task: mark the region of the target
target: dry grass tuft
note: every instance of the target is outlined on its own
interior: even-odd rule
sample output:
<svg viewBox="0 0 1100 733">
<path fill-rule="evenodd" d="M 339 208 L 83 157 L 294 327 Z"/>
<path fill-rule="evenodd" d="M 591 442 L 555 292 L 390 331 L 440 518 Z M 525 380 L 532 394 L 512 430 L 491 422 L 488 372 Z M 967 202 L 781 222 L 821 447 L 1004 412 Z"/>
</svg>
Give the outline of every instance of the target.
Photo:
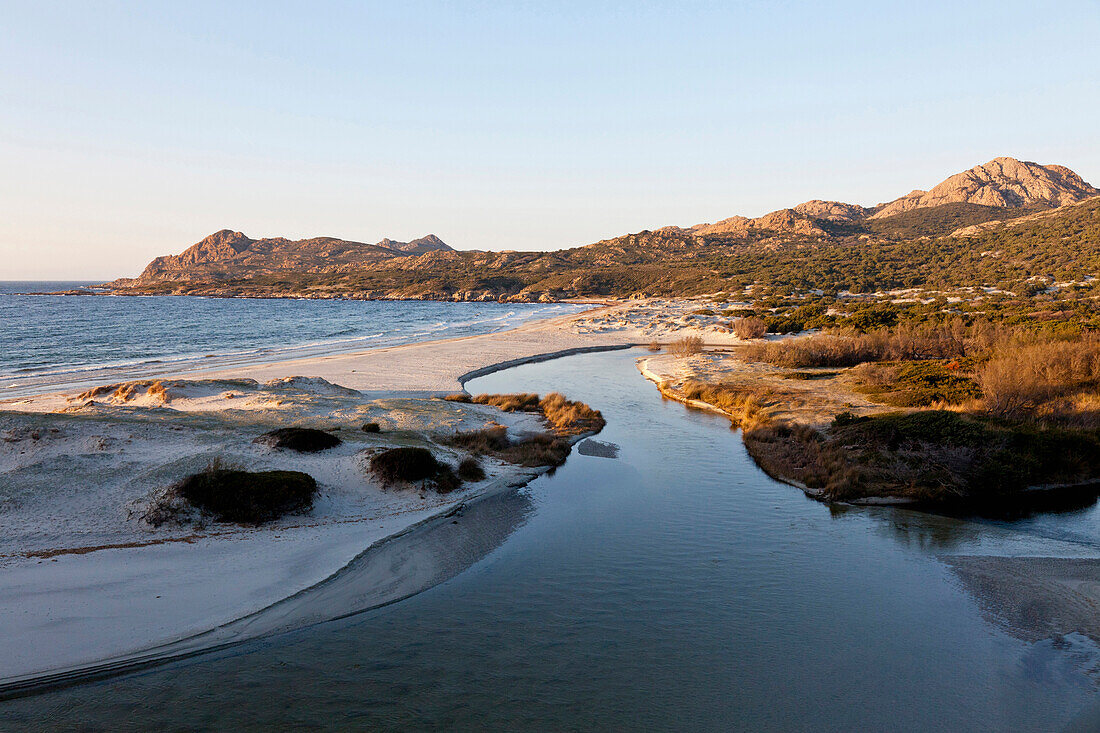
<svg viewBox="0 0 1100 733">
<path fill-rule="evenodd" d="M 556 467 L 566 460 L 571 448 L 569 441 L 564 438 L 547 433 L 541 433 L 526 437 L 517 441 L 511 441 L 504 426 L 492 426 L 480 430 L 459 432 L 449 437 L 449 442 L 476 455 L 489 455 L 514 464 L 531 467 L 551 465 Z"/>
<path fill-rule="evenodd" d="M 749 428 L 767 423 L 769 419 L 769 399 L 773 396 L 771 391 L 763 387 L 732 384 L 726 383 L 710 384 L 694 380 L 687 380 L 680 388 L 679 392 L 687 399 L 700 401 L 714 406 L 726 412 L 736 424 L 743 428 Z"/>
<path fill-rule="evenodd" d="M 606 423 L 601 413 L 582 402 L 569 400 L 559 393 L 551 393 L 538 402 L 539 408 L 546 419 L 557 432 L 563 434 L 577 434 L 589 432 L 596 432 L 602 429 Z"/>
<path fill-rule="evenodd" d="M 767 331 L 767 326 L 763 320 L 754 316 L 737 318 L 731 323 L 731 327 L 734 334 L 740 339 L 747 340 L 760 338 L 766 335 Z"/>
<path fill-rule="evenodd" d="M 975 378 L 982 391 L 984 409 L 995 415 L 1018 419 L 1052 417 L 1072 420 L 1075 405 L 1085 406 L 1084 412 L 1091 412 L 1089 396 L 1100 386 L 1100 338 L 1091 334 L 1074 341 L 1051 341 L 1020 345 L 1007 345 L 996 350 L 992 358 L 976 370 Z"/>
<path fill-rule="evenodd" d="M 551 393 L 542 398 L 536 393 L 517 393 L 515 394 L 484 394 L 469 398 L 472 403 L 494 406 L 506 412 L 540 412 L 557 433 L 570 435 L 601 430 L 606 423 L 601 413 L 582 402 L 569 400 L 559 393 Z"/>
<path fill-rule="evenodd" d="M 686 336 L 670 343 L 667 350 L 674 356 L 680 358 L 697 354 L 702 352 L 704 344 L 702 338 L 695 336 Z"/>
</svg>

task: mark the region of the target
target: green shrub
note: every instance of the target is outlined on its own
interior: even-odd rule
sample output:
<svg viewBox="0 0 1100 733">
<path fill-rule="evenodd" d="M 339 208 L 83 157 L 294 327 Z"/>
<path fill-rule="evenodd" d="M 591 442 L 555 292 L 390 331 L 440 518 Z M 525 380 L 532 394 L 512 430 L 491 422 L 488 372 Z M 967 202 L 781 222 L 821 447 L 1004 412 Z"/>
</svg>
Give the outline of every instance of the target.
<svg viewBox="0 0 1100 733">
<path fill-rule="evenodd" d="M 295 471 L 250 472 L 213 467 L 186 478 L 174 487 L 174 491 L 196 508 L 212 513 L 218 521 L 256 525 L 276 519 L 288 513 L 309 511 L 318 487 L 316 481 L 307 474 Z"/>
<path fill-rule="evenodd" d="M 324 431 L 307 428 L 290 427 L 273 430 L 258 437 L 252 442 L 278 449 L 287 449 L 299 452 L 318 452 L 338 446 L 343 442 L 336 436 Z"/>
<path fill-rule="evenodd" d="M 420 447 L 400 447 L 387 450 L 372 457 L 370 463 L 370 470 L 385 486 L 400 482 L 424 481 L 434 477 L 439 470 L 440 464 L 428 449 Z"/>
</svg>

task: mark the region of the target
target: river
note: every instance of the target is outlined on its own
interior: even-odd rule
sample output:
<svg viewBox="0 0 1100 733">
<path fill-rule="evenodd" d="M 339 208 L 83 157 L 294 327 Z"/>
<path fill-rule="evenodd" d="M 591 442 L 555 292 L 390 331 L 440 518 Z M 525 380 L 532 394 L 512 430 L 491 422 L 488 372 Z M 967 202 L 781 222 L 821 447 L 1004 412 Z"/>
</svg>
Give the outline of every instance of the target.
<svg viewBox="0 0 1100 733">
<path fill-rule="evenodd" d="M 448 729 L 614 730 L 967 731 L 1058 730 L 1090 712 L 1100 680 L 1100 650 L 1090 637 L 1012 608 L 1013 577 L 987 575 L 979 582 L 963 569 L 976 556 L 1098 557 L 1095 509 L 1014 523 L 973 522 L 885 507 L 829 507 L 763 475 L 725 419 L 666 401 L 635 369 L 636 351 L 581 355 L 497 372 L 467 384 L 470 392 L 558 391 L 602 409 L 609 424 L 596 440 L 618 446 L 617 458 L 608 450 L 575 449 L 563 468 L 452 520 L 455 528 L 470 527 L 462 544 L 444 544 L 448 569 L 425 580 L 429 588 L 407 599 L 365 612 L 334 608 L 332 615 L 351 615 L 139 673 L 0 703 L 0 724 L 9 729 L 78 727 L 82 730 Z M 368 560 L 400 571 L 401 553 Z M 493 515 L 492 531 L 484 531 L 485 512 Z M 1060 533 L 1058 519 L 1074 530 Z"/>
</svg>

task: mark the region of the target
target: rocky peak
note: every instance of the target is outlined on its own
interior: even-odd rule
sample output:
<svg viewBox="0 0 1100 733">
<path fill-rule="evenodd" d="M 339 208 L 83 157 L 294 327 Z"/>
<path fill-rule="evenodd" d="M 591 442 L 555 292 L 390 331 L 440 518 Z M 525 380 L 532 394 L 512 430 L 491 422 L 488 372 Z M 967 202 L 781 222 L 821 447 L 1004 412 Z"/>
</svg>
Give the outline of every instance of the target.
<svg viewBox="0 0 1100 733">
<path fill-rule="evenodd" d="M 720 235 L 725 236 L 743 236 L 760 233 L 789 234 L 808 236 L 824 236 L 825 232 L 806 215 L 789 208 L 771 212 L 760 217 L 750 219 L 742 216 L 736 216 L 711 224 L 701 224 L 691 228 L 693 234 L 704 236 Z"/>
<path fill-rule="evenodd" d="M 994 207 L 1017 208 L 1038 204 L 1055 207 L 1079 202 L 1092 196 L 1100 195 L 1100 190 L 1093 187 L 1070 169 L 1060 165 L 1044 165 L 1008 157 L 1000 157 L 950 177 L 928 191 L 918 190 L 882 206 L 871 218 L 881 218 L 917 209 L 952 203 L 968 203 Z"/>
<path fill-rule="evenodd" d="M 863 206 L 835 201 L 811 200 L 795 206 L 793 211 L 812 218 L 833 221 L 854 221 L 866 217 L 867 211 Z"/>
<path fill-rule="evenodd" d="M 208 236 L 179 255 L 179 263 L 185 265 L 231 259 L 249 248 L 256 241 L 249 238 L 241 232 L 223 229 Z"/>
<path fill-rule="evenodd" d="M 392 250 L 409 254 L 421 254 L 433 251 L 452 251 L 452 248 L 434 234 L 430 234 L 423 237 L 407 242 L 401 242 L 388 239 L 384 239 L 378 243 L 378 246 L 385 247 Z"/>
</svg>

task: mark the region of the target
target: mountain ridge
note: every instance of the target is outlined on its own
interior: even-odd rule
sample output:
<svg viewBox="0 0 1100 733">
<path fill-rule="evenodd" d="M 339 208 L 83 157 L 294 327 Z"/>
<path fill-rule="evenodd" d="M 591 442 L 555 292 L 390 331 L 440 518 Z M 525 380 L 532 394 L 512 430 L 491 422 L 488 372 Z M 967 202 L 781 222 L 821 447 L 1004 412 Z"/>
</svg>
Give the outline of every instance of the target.
<svg viewBox="0 0 1100 733">
<path fill-rule="evenodd" d="M 279 237 L 253 239 L 238 231 L 222 229 L 204 238 L 178 255 L 160 256 L 148 264 L 139 277 L 127 282 L 138 285 L 157 281 L 190 279 L 197 275 L 215 278 L 223 278 L 241 274 L 236 271 L 243 267 L 259 272 L 287 269 L 310 272 L 326 272 L 389 259 L 418 256 L 432 251 L 454 251 L 433 233 L 406 243 L 386 238 L 375 244 L 371 244 L 331 237 L 318 237 L 296 240 Z"/>
<path fill-rule="evenodd" d="M 285 238 L 251 239 L 239 231 L 219 230 L 178 255 L 156 258 L 137 279 L 107 284 L 117 294 L 159 293 L 246 296 L 388 298 L 450 300 L 559 300 L 564 298 L 714 292 L 776 277 L 788 287 L 818 289 L 908 286 L 945 279 L 975 279 L 986 285 L 1002 285 L 1045 273 L 1028 270 L 1042 262 L 1056 263 L 1069 274 L 1100 276 L 1100 262 L 1084 256 L 1076 263 L 1074 247 L 1092 253 L 1100 226 L 1100 192 L 1067 167 L 999 158 L 950 177 L 926 192 L 917 191 L 874 207 L 816 199 L 754 218 L 735 216 L 713 223 L 641 231 L 577 247 L 546 252 L 454 250 L 432 234 L 407 243 L 386 239 L 374 244 L 323 237 L 293 241 Z M 993 261 L 980 253 L 1002 251 L 1005 237 L 1029 243 L 1011 260 Z M 954 272 L 960 262 L 970 269 Z"/>
</svg>

